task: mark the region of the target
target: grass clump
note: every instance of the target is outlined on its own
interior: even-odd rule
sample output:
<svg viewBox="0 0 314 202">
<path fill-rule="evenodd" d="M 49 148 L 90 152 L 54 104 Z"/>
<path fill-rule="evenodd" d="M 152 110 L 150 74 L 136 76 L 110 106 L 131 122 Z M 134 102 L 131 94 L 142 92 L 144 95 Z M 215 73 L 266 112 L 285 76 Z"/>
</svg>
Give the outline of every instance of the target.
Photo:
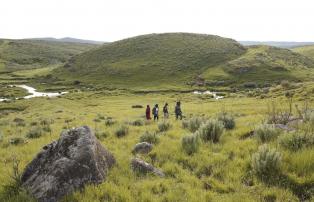
<svg viewBox="0 0 314 202">
<path fill-rule="evenodd" d="M 197 116 L 193 117 L 192 117 L 186 120 L 183 120 L 182 123 L 182 127 L 185 128 L 186 128 L 192 132 L 196 132 L 204 122 L 205 121 L 204 118 Z"/>
<path fill-rule="evenodd" d="M 18 137 L 14 137 L 10 139 L 9 142 L 10 144 L 15 145 L 19 145 L 25 143 L 25 142 L 24 138 Z"/>
<path fill-rule="evenodd" d="M 234 117 L 231 115 L 227 113 L 222 113 L 218 115 L 218 120 L 222 122 L 224 126 L 224 128 L 229 130 L 234 129 L 236 124 L 235 123 Z"/>
<path fill-rule="evenodd" d="M 261 146 L 260 146 L 257 152 L 252 155 L 252 165 L 253 171 L 256 175 L 258 177 L 263 180 L 267 180 L 271 177 L 277 176 L 281 171 L 281 154 L 274 149 L 270 149 L 267 145 L 263 145 Z"/>
<path fill-rule="evenodd" d="M 116 136 L 118 137 L 122 137 L 127 135 L 129 131 L 129 127 L 125 125 L 120 125 L 116 131 L 115 132 Z"/>
<path fill-rule="evenodd" d="M 278 136 L 279 134 L 279 130 L 276 129 L 273 125 L 269 124 L 262 124 L 257 127 L 256 127 L 254 131 L 254 135 L 262 142 L 268 142 L 272 140 Z"/>
<path fill-rule="evenodd" d="M 108 137 L 109 137 L 110 134 L 107 132 L 105 132 L 95 131 L 95 137 L 96 135 L 97 139 L 102 140 Z"/>
<path fill-rule="evenodd" d="M 159 131 L 162 132 L 168 131 L 171 127 L 172 126 L 170 122 L 166 121 L 163 121 L 159 123 L 158 126 Z"/>
<path fill-rule="evenodd" d="M 181 142 L 183 150 L 189 155 L 190 155 L 197 152 L 199 150 L 200 140 L 199 142 L 199 137 L 197 135 L 193 134 L 191 135 L 190 135 L 183 137 Z"/>
<path fill-rule="evenodd" d="M 113 120 L 114 119 L 108 118 L 105 120 L 105 125 L 107 126 L 111 126 L 115 124 L 117 122 Z"/>
<path fill-rule="evenodd" d="M 224 131 L 224 128 L 223 123 L 215 119 L 211 119 L 206 122 L 207 123 L 202 124 L 198 131 L 197 130 L 197 134 L 204 142 L 208 142 L 210 141 L 214 143 L 215 143 L 219 142 L 220 138 L 222 135 Z"/>
<path fill-rule="evenodd" d="M 43 132 L 41 128 L 39 127 L 35 127 L 33 128 L 32 128 L 27 132 L 26 137 L 32 139 L 38 138 L 42 136 L 43 134 Z"/>
<path fill-rule="evenodd" d="M 140 138 L 140 142 L 147 142 L 152 144 L 156 144 L 159 143 L 159 138 L 157 134 L 153 132 L 146 131 Z"/>
<path fill-rule="evenodd" d="M 143 126 L 145 124 L 144 120 L 140 119 L 139 119 L 137 120 L 136 120 L 130 123 L 131 125 L 136 126 Z"/>
<path fill-rule="evenodd" d="M 314 146 L 314 135 L 312 134 L 300 133 L 294 132 L 296 133 L 289 133 L 284 135 L 280 138 L 279 142 L 281 146 L 292 151 L 294 151 L 301 150 L 301 149 L 309 147 Z"/>
</svg>

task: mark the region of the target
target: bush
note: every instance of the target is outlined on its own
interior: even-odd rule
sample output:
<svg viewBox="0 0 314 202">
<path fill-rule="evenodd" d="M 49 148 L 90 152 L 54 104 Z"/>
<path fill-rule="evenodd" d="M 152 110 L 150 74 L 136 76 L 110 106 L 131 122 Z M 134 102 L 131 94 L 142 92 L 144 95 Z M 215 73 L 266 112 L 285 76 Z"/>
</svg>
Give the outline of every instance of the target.
<svg viewBox="0 0 314 202">
<path fill-rule="evenodd" d="M 254 82 L 247 82 L 243 84 L 243 87 L 248 88 L 257 88 L 258 85 Z"/>
<path fill-rule="evenodd" d="M 119 126 L 119 127 L 116 131 L 115 133 L 117 137 L 122 137 L 128 134 L 129 130 L 128 126 L 124 125 L 123 125 Z"/>
<path fill-rule="evenodd" d="M 97 138 L 97 139 L 102 140 L 106 138 L 110 135 L 108 132 L 101 132 L 97 131 L 96 130 L 95 135 Z"/>
<path fill-rule="evenodd" d="M 151 133 L 153 132 L 146 131 L 140 138 L 140 142 L 147 142 L 153 144 L 157 144 L 159 142 L 159 138 L 156 133 Z"/>
<path fill-rule="evenodd" d="M 222 134 L 223 134 L 224 128 L 223 124 L 220 121 L 213 119 L 209 120 L 206 123 L 202 124 L 197 133 L 202 140 L 206 142 L 210 141 L 214 143 L 220 142 L 219 141 Z"/>
<path fill-rule="evenodd" d="M 37 138 L 38 138 L 42 136 L 42 129 L 39 127 L 34 127 L 36 128 L 31 128 L 26 135 L 27 138 L 32 138 L 30 139 Z"/>
<path fill-rule="evenodd" d="M 252 155 L 252 167 L 254 172 L 260 179 L 265 180 L 271 179 L 271 177 L 274 177 L 281 173 L 281 154 L 274 149 L 270 149 L 267 145 L 263 145 L 261 146 L 260 146 L 257 152 Z"/>
<path fill-rule="evenodd" d="M 19 137 L 14 137 L 10 139 L 9 142 L 10 144 L 15 145 L 23 144 L 25 142 L 23 138 Z"/>
<path fill-rule="evenodd" d="M 274 139 L 275 138 L 279 135 L 279 130 L 274 127 L 273 125 L 269 124 L 261 124 L 261 125 L 256 128 L 255 127 L 254 134 L 261 142 L 267 142 Z"/>
<path fill-rule="evenodd" d="M 160 132 L 164 132 L 170 129 L 171 127 L 171 126 L 170 122 L 164 121 L 162 121 L 162 122 L 158 124 L 158 128 Z"/>
<path fill-rule="evenodd" d="M 196 117 L 198 116 L 194 117 L 193 117 L 189 119 L 185 120 L 182 121 L 182 127 L 185 128 L 186 128 L 192 132 L 193 132 L 197 131 L 200 127 L 205 121 L 204 118 L 200 117 Z"/>
<path fill-rule="evenodd" d="M 116 122 L 112 119 L 106 119 L 105 122 L 106 127 L 107 126 L 111 126 L 115 124 Z"/>
<path fill-rule="evenodd" d="M 235 121 L 233 116 L 227 113 L 222 113 L 218 115 L 218 120 L 222 122 L 224 126 L 224 128 L 229 130 L 234 128 L 235 126 Z"/>
<path fill-rule="evenodd" d="M 137 120 L 136 120 L 132 122 L 131 121 L 131 125 L 136 126 L 143 126 L 145 124 L 144 120 L 139 119 Z"/>
<path fill-rule="evenodd" d="M 314 146 L 314 135 L 312 134 L 308 134 L 300 133 L 302 134 L 296 133 L 289 133 L 284 135 L 280 138 L 279 142 L 281 146 L 292 151 L 296 151 L 307 147 Z"/>
<path fill-rule="evenodd" d="M 2 142 L 4 138 L 2 133 L 0 131 L 0 144 Z"/>
<path fill-rule="evenodd" d="M 199 148 L 199 137 L 197 135 L 193 134 L 191 135 L 189 135 L 182 138 L 182 147 L 185 152 L 189 155 L 190 155 L 197 152 Z"/>
</svg>

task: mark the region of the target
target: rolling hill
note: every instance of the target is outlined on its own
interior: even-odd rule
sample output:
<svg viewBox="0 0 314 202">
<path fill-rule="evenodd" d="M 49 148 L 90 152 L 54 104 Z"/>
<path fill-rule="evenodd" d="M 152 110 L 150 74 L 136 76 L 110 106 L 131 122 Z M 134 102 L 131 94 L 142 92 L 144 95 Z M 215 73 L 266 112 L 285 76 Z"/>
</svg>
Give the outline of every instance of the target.
<svg viewBox="0 0 314 202">
<path fill-rule="evenodd" d="M 45 41 L 56 42 L 77 43 L 92 44 L 96 44 L 101 45 L 99 44 L 103 44 L 106 42 L 98 41 L 91 40 L 79 39 L 70 37 L 58 38 L 48 37 L 44 37 L 46 38 L 31 38 L 28 40 L 34 40 Z"/>
<path fill-rule="evenodd" d="M 239 41 L 239 43 L 245 46 L 260 45 L 264 45 L 277 47 L 282 48 L 287 48 L 289 49 L 304 46 L 310 45 L 314 45 L 314 42 L 298 42 L 280 41 Z"/>
<path fill-rule="evenodd" d="M 163 89 L 186 88 L 194 84 L 201 85 L 218 81 L 230 81 L 238 83 L 251 82 L 265 83 L 265 81 L 270 82 L 277 82 L 281 80 L 301 80 L 309 77 L 314 66 L 313 60 L 300 54 L 284 49 L 266 46 L 253 46 L 245 47 L 233 40 L 211 35 L 192 34 L 184 33 L 167 33 L 165 34 L 155 34 L 145 35 L 114 42 L 86 52 L 71 58 L 66 65 L 55 70 L 54 76 L 67 80 L 78 80 L 84 83 L 91 84 L 95 84 L 118 88 Z"/>
<path fill-rule="evenodd" d="M 306 56 L 312 59 L 314 59 L 314 45 L 307 45 L 309 46 L 298 47 L 293 49 L 293 51 L 294 51 L 301 54 Z"/>
<path fill-rule="evenodd" d="M 58 42 L 35 40 L 20 40 L 0 39 L 0 71 L 11 71 L 29 69 L 45 67 L 49 65 L 60 64 L 65 62 L 71 57 L 75 55 L 91 49 L 98 45 L 92 44 L 75 43 L 63 42 Z"/>
</svg>

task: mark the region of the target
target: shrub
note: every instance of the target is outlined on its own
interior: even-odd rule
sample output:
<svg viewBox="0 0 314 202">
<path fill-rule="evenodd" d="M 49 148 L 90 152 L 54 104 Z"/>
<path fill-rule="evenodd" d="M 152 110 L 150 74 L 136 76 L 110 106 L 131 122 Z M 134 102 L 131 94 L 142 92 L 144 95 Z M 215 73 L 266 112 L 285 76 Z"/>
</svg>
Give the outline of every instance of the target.
<svg viewBox="0 0 314 202">
<path fill-rule="evenodd" d="M 279 130 L 274 127 L 273 125 L 269 124 L 261 124 L 261 125 L 256 128 L 255 127 L 254 134 L 261 142 L 267 142 L 274 139 L 275 138 L 279 135 Z"/>
<path fill-rule="evenodd" d="M 235 126 L 235 121 L 233 116 L 227 113 L 222 113 L 218 115 L 218 120 L 222 122 L 224 126 L 224 128 L 229 130 L 234 128 Z"/>
<path fill-rule="evenodd" d="M 0 144 L 2 142 L 4 138 L 2 133 L 0 131 Z"/>
<path fill-rule="evenodd" d="M 197 133 L 202 140 L 206 142 L 210 141 L 214 143 L 220 142 L 219 141 L 222 134 L 223 134 L 224 128 L 223 124 L 220 121 L 213 119 L 209 120 L 206 123 L 202 124 Z"/>
<path fill-rule="evenodd" d="M 257 84 L 254 82 L 247 82 L 243 84 L 243 87 L 248 88 L 257 88 Z"/>
<path fill-rule="evenodd" d="M 162 121 L 162 122 L 158 124 L 158 128 L 160 132 L 164 132 L 170 129 L 171 127 L 171 126 L 170 122 L 164 121 Z"/>
<path fill-rule="evenodd" d="M 280 145 L 285 148 L 294 151 L 296 151 L 307 147 L 314 146 L 314 135 L 312 134 L 308 134 L 300 133 L 302 134 L 296 133 L 289 133 L 282 136 L 279 141 Z"/>
<path fill-rule="evenodd" d="M 145 124 L 144 121 L 144 120 L 139 119 L 137 120 L 136 120 L 132 122 L 131 121 L 131 125 L 136 126 L 143 126 Z"/>
<path fill-rule="evenodd" d="M 97 131 L 96 130 L 95 135 L 97 138 L 97 139 L 102 140 L 106 138 L 110 135 L 108 132 L 101 132 Z"/>
<path fill-rule="evenodd" d="M 274 177 L 280 174 L 281 168 L 281 154 L 274 149 L 270 149 L 267 145 L 263 145 L 261 146 L 260 146 L 257 152 L 252 155 L 252 165 L 253 171 L 260 179 L 265 180 L 270 179 L 268 178 Z"/>
<path fill-rule="evenodd" d="M 19 137 L 14 137 L 10 139 L 9 142 L 10 144 L 15 145 L 23 144 L 25 142 L 23 138 Z"/>
<path fill-rule="evenodd" d="M 151 133 L 153 132 L 146 131 L 140 138 L 140 142 L 147 142 L 153 144 L 157 144 L 159 142 L 159 138 L 156 133 Z"/>
<path fill-rule="evenodd" d="M 45 132 L 50 132 L 48 133 L 52 132 L 52 130 L 50 126 L 51 125 L 46 125 L 42 127 L 42 130 Z"/>
<path fill-rule="evenodd" d="M 32 138 L 30 139 L 37 138 L 38 138 L 42 136 L 42 129 L 39 127 L 34 127 L 36 128 L 31 128 L 26 135 L 27 138 Z"/>
<path fill-rule="evenodd" d="M 182 147 L 185 152 L 189 155 L 190 155 L 198 151 L 199 147 L 199 137 L 197 135 L 193 134 L 191 135 L 189 135 L 182 138 Z"/>
<path fill-rule="evenodd" d="M 38 124 L 38 122 L 34 121 L 33 120 L 30 124 L 30 126 L 37 126 Z"/>
<path fill-rule="evenodd" d="M 122 137 L 128 134 L 129 130 L 128 126 L 124 125 L 123 125 L 119 126 L 119 127 L 116 131 L 115 133 L 117 137 Z"/>
<path fill-rule="evenodd" d="M 111 126 L 115 124 L 116 123 L 113 119 L 109 118 L 111 119 L 106 119 L 105 122 L 106 127 L 107 126 Z"/>
<path fill-rule="evenodd" d="M 16 124 L 16 126 L 23 127 L 26 125 L 24 119 L 18 118 L 16 118 L 13 120 Z"/>
<path fill-rule="evenodd" d="M 182 127 L 185 128 L 186 128 L 192 132 L 193 132 L 197 131 L 205 120 L 203 119 L 205 118 L 199 117 L 195 116 L 197 117 L 193 117 L 189 119 L 185 120 L 182 121 Z"/>
</svg>

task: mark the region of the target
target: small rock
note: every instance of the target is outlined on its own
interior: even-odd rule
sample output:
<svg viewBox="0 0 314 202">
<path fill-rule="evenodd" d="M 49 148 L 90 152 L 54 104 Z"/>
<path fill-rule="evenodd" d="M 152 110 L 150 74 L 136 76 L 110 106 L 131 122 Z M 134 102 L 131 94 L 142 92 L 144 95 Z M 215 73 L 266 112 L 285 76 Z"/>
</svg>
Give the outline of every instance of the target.
<svg viewBox="0 0 314 202">
<path fill-rule="evenodd" d="M 146 154 L 150 152 L 153 148 L 153 145 L 147 142 L 143 142 L 136 144 L 132 152 L 134 154 L 139 153 Z"/>
<path fill-rule="evenodd" d="M 28 164 L 21 177 L 22 185 L 30 193 L 40 202 L 55 202 L 60 200 L 61 198 L 77 189 L 83 188 L 85 184 L 98 184 L 105 180 L 109 169 L 112 167 L 115 162 L 114 156 L 101 145 L 89 127 L 85 126 L 65 131 L 64 131 L 59 139 L 43 147 L 43 148 L 32 161 Z"/>
<path fill-rule="evenodd" d="M 156 168 L 150 164 L 138 158 L 133 158 L 131 162 L 131 166 L 132 170 L 143 174 L 152 173 L 158 176 L 163 177 L 166 175 L 160 170 Z"/>
</svg>

